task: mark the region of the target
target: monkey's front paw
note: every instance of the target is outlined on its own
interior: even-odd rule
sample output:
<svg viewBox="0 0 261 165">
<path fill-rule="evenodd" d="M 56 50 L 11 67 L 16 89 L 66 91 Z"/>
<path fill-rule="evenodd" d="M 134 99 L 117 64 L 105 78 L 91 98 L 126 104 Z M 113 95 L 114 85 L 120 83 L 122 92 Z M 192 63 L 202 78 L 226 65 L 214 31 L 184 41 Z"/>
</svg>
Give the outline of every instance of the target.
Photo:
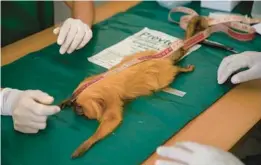
<svg viewBox="0 0 261 165">
<path fill-rule="evenodd" d="M 195 68 L 195 66 L 193 65 L 189 65 L 185 68 L 189 71 L 193 71 Z"/>
<path fill-rule="evenodd" d="M 83 108 L 77 104 L 74 104 L 74 111 L 75 111 L 77 115 L 83 115 L 84 113 L 83 112 Z"/>
</svg>

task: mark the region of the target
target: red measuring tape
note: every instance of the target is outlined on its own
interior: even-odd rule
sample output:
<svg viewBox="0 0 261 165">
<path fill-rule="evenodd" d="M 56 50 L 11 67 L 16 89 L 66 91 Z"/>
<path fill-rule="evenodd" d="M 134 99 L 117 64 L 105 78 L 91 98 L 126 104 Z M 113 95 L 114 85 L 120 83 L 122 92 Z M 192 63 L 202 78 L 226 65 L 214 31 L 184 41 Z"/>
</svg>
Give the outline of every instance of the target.
<svg viewBox="0 0 261 165">
<path fill-rule="evenodd" d="M 238 15 L 228 14 L 224 16 L 219 18 L 213 18 L 205 17 L 208 23 L 209 27 L 209 28 L 204 31 L 206 31 L 204 35 L 207 37 L 211 34 L 215 32 L 223 32 L 227 34 L 231 37 L 237 40 L 242 41 L 248 41 L 253 39 L 256 33 L 255 28 L 249 25 L 255 23 L 260 23 L 261 19 L 255 18 L 250 18 Z M 181 16 L 180 23 L 179 22 L 181 28 L 185 30 L 186 29 L 188 24 L 192 17 L 197 16 L 198 16 L 198 12 L 197 14 L 194 10 L 184 7 L 178 7 L 173 9 L 169 12 L 168 19 L 171 23 L 172 22 L 178 23 L 172 19 L 171 16 L 172 13 L 180 12 L 182 13 L 189 14 L 182 17 Z M 235 30 L 243 31 L 239 32 Z"/>
<path fill-rule="evenodd" d="M 102 74 L 98 77 L 87 82 L 75 91 L 71 99 L 73 101 L 75 101 L 76 97 L 85 89 L 91 85 L 105 78 L 106 76 L 117 73 L 131 66 L 135 65 L 144 61 L 146 61 L 152 59 L 157 59 L 169 56 L 174 51 L 172 47 L 169 47 L 164 50 L 154 55 L 148 56 L 144 56 L 130 61 L 123 64 L 119 67 L 109 71 Z M 182 45 L 183 44 L 181 40 L 177 41 L 174 41 L 180 44 L 176 46 L 178 46 L 181 47 Z"/>
<path fill-rule="evenodd" d="M 261 22 L 261 19 L 254 19 L 236 15 L 228 15 L 225 17 L 219 18 L 217 19 L 205 17 L 207 20 L 209 27 L 203 31 L 202 31 L 190 38 L 186 40 L 177 40 L 172 43 L 171 46 L 165 49 L 154 55 L 146 56 L 142 57 L 129 61 L 117 68 L 108 71 L 102 74 L 98 77 L 89 81 L 84 84 L 74 92 L 71 98 L 71 102 L 74 102 L 79 94 L 91 85 L 103 79 L 108 75 L 115 74 L 127 68 L 137 64 L 151 59 L 155 59 L 164 58 L 169 56 L 176 51 L 182 47 L 186 50 L 209 37 L 212 33 L 219 32 L 223 32 L 227 34 L 231 37 L 237 40 L 244 41 L 248 41 L 254 38 L 256 32 L 254 28 L 249 25 L 249 24 Z M 185 30 L 191 18 L 198 15 L 194 10 L 184 7 L 178 7 L 171 10 L 168 17 L 170 22 L 176 22 L 171 18 L 171 14 L 177 12 L 181 12 L 189 15 L 181 17 L 180 26 L 182 28 Z M 234 31 L 239 30 L 243 32 Z"/>
</svg>

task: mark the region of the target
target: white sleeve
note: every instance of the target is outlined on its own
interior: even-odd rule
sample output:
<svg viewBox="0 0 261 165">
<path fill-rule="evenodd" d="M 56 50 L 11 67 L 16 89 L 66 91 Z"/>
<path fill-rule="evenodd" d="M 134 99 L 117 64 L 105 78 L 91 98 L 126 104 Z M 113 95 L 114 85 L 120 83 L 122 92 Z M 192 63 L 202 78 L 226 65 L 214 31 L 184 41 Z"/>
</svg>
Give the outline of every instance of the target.
<svg viewBox="0 0 261 165">
<path fill-rule="evenodd" d="M 1 101 L 0 105 L 1 107 L 1 115 L 7 116 L 11 116 L 12 114 L 13 109 L 13 105 L 16 99 L 17 99 L 17 94 L 15 93 L 21 92 L 20 90 L 8 88 L 5 88 L 1 89 Z"/>
</svg>

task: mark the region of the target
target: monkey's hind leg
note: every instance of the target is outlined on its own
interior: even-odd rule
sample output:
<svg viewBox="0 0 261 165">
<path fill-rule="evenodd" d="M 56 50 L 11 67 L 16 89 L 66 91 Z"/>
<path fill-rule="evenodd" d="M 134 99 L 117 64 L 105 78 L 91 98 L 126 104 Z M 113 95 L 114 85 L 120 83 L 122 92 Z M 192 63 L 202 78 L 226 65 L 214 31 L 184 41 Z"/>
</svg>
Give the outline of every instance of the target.
<svg viewBox="0 0 261 165">
<path fill-rule="evenodd" d="M 185 67 L 183 67 L 177 66 L 178 73 L 179 72 L 192 72 L 195 68 L 195 66 L 193 65 L 189 65 Z"/>
<path fill-rule="evenodd" d="M 122 120 L 122 109 L 120 106 L 118 107 L 113 106 L 112 109 L 107 109 L 107 110 L 103 115 L 99 126 L 95 133 L 87 140 L 80 145 L 74 152 L 72 155 L 72 158 L 75 158 L 80 156 L 89 149 L 97 142 L 105 137 L 114 131 L 121 122 Z"/>
</svg>

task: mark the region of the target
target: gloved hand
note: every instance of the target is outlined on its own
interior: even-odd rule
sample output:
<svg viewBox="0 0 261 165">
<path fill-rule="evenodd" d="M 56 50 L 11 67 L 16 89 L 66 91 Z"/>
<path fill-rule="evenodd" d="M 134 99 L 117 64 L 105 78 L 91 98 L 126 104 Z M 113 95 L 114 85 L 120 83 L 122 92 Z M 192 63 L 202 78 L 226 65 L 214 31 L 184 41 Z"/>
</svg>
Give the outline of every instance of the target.
<svg viewBox="0 0 261 165">
<path fill-rule="evenodd" d="M 170 10 L 176 7 L 182 6 L 191 2 L 191 1 L 188 0 L 184 1 L 178 1 L 168 0 L 170 1 L 163 0 L 165 1 L 161 0 L 156 0 L 160 6 L 161 6 Z"/>
<path fill-rule="evenodd" d="M 53 33 L 57 35 L 59 33 L 57 41 L 57 42 L 60 46 L 61 44 L 60 53 L 63 54 L 66 52 L 69 54 L 73 52 L 76 48 L 76 50 L 80 49 L 86 45 L 90 40 L 92 37 L 93 36 L 92 31 L 88 25 L 83 22 L 79 19 L 68 18 L 62 25 L 63 26 L 54 29 Z"/>
<path fill-rule="evenodd" d="M 185 142 L 181 143 L 178 143 L 174 146 L 170 147 L 159 147 L 157 150 L 157 154 L 158 154 L 163 157 L 169 158 L 171 160 L 158 160 L 156 161 L 156 165 L 244 165 L 242 162 L 229 152 L 226 152 L 214 147 L 191 142 Z"/>
<path fill-rule="evenodd" d="M 47 105 L 52 103 L 53 102 L 53 98 L 47 94 L 39 90 L 29 90 L 23 91 L 15 89 L 8 88 L 4 88 L 1 92 L 2 94 L 3 102 L 1 110 L 2 115 L 12 115 L 14 125 L 14 129 L 20 132 L 25 133 L 36 133 L 40 130 L 41 130 L 45 129 L 47 117 L 56 113 L 60 111 L 60 110 L 59 106 Z"/>
<path fill-rule="evenodd" d="M 242 53 L 229 56 L 224 58 L 220 65 L 218 69 L 218 83 L 221 84 L 225 82 L 231 74 L 240 69 L 248 67 L 249 69 L 245 71 L 240 72 L 231 77 L 231 83 L 236 84 L 256 79 L 261 78 L 261 52 L 247 51 Z"/>
</svg>

